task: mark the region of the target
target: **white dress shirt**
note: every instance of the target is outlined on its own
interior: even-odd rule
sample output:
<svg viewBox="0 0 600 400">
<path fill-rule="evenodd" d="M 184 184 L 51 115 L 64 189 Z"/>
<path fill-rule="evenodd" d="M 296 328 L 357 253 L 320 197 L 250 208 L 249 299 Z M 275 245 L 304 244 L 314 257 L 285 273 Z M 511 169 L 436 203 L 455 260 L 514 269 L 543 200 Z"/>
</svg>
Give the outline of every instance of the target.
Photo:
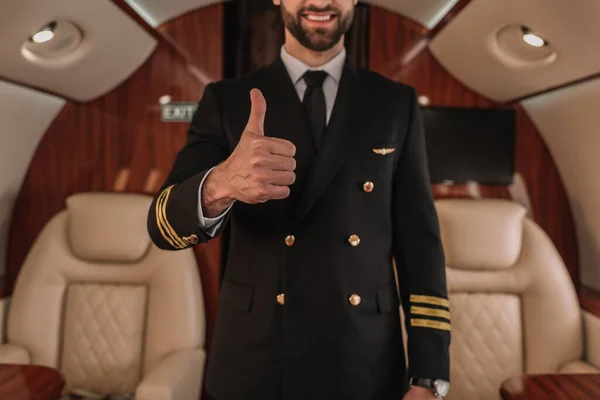
<svg viewBox="0 0 600 400">
<path fill-rule="evenodd" d="M 323 84 L 323 88 L 326 106 L 326 121 L 329 123 L 339 88 L 339 84 L 343 71 L 346 58 L 346 52 L 345 48 L 337 55 L 325 64 L 319 67 L 311 67 L 288 53 L 284 45 L 281 48 L 281 59 L 294 85 L 300 101 L 302 101 L 307 87 L 306 83 L 302 78 L 306 71 L 311 70 L 324 70 L 328 75 Z M 202 209 L 202 200 L 201 195 L 204 182 L 212 170 L 211 168 L 200 184 L 198 194 L 198 209 L 199 227 L 205 231 L 208 235 L 213 236 L 219 228 L 225 215 L 229 212 L 231 206 L 220 215 L 214 218 L 210 218 L 204 217 Z"/>
</svg>

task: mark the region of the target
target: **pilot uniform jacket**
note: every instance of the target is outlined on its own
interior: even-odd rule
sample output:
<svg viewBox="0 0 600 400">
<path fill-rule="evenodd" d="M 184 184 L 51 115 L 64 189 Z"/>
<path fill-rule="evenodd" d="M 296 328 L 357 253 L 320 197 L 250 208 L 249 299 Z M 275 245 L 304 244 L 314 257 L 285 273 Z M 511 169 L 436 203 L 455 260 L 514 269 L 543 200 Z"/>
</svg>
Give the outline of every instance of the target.
<svg viewBox="0 0 600 400">
<path fill-rule="evenodd" d="M 280 57 L 272 64 L 245 77 L 208 84 L 192 121 L 185 146 L 179 152 L 171 172 L 153 202 L 148 215 L 148 229 L 154 243 L 164 250 L 184 249 L 212 238 L 198 226 L 199 186 L 208 170 L 227 159 L 237 144 L 250 116 L 250 89 L 260 88 L 267 102 L 265 135 L 288 140 L 296 145 L 297 177 L 288 198 L 257 204 L 235 203 L 214 236 L 221 234 L 226 224 L 230 226 L 229 249 L 221 288 L 219 309 L 208 361 L 205 386 L 210 394 L 218 400 L 276 399 L 293 400 L 400 400 L 407 390 L 409 376 L 449 380 L 450 319 L 447 296 L 444 255 L 431 190 L 420 110 L 414 89 L 353 65 L 346 59 L 335 106 L 318 152 L 303 107 Z M 399 292 L 406 317 L 409 368 L 407 372 L 402 336 Z M 399 291 L 395 282 L 394 263 L 397 267 Z"/>
</svg>

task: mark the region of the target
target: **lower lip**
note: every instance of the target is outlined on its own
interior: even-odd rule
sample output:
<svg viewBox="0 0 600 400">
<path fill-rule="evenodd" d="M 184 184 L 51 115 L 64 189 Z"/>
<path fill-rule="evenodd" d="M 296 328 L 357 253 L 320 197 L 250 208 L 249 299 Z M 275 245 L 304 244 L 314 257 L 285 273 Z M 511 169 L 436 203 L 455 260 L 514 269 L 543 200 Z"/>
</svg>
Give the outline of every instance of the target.
<svg viewBox="0 0 600 400">
<path fill-rule="evenodd" d="M 303 19 L 307 21 L 312 24 L 323 26 L 330 24 L 336 20 L 336 16 L 332 16 L 329 20 L 317 21 L 319 20 L 312 20 L 304 16 L 303 15 Z"/>
</svg>

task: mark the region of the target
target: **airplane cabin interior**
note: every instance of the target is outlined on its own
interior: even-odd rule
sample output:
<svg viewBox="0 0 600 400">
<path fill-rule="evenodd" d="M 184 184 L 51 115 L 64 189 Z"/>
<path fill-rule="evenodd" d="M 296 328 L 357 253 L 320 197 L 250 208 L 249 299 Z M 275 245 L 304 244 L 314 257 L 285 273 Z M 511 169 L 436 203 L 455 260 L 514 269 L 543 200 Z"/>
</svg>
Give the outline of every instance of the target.
<svg viewBox="0 0 600 400">
<path fill-rule="evenodd" d="M 219 295 L 229 248 L 228 229 L 214 240 L 178 251 L 160 250 L 146 231 L 148 211 L 186 141 L 191 122 L 207 85 L 223 80 L 234 80 L 269 65 L 279 54 L 285 39 L 280 10 L 269 0 L 1 0 L 0 9 L 0 400 L 110 399 L 115 400 L 214 400 L 204 383 L 219 307 Z M 451 325 L 449 400 L 600 399 L 600 23 L 600 2 L 593 0 L 362 0 L 355 6 L 353 23 L 345 37 L 347 56 L 355 65 L 415 88 L 424 128 L 431 186 L 444 251 Z M 378 179 L 358 185 L 366 193 L 378 190 Z"/>
</svg>

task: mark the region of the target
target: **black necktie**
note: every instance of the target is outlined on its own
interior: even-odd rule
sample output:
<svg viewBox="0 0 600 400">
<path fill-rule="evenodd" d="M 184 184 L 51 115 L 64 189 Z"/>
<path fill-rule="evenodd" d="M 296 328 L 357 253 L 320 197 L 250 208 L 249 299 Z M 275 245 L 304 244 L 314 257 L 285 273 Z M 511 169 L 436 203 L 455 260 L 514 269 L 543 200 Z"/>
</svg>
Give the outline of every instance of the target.
<svg viewBox="0 0 600 400">
<path fill-rule="evenodd" d="M 318 149 L 320 149 L 326 125 L 326 106 L 324 92 L 322 86 L 328 74 L 324 71 L 308 71 L 304 74 L 303 78 L 307 85 L 307 88 L 303 98 L 303 105 Z"/>
</svg>

